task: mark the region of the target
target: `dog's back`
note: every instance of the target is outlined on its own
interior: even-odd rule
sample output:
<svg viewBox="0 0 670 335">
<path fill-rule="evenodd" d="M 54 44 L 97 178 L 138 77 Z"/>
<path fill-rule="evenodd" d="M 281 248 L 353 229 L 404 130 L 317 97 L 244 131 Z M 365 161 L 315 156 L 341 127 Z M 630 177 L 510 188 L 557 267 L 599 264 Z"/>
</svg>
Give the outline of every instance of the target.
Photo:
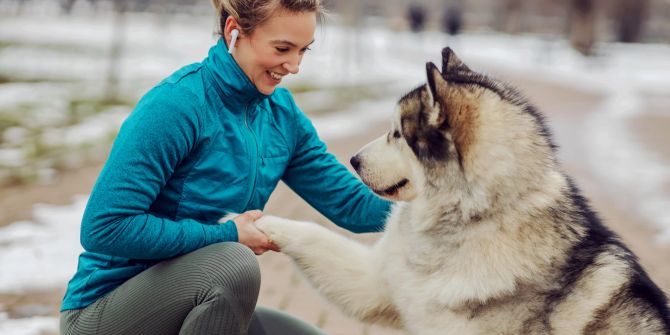
<svg viewBox="0 0 670 335">
<path fill-rule="evenodd" d="M 666 296 L 650 279 L 639 263 L 636 257 L 620 240 L 617 236 L 602 225 L 598 217 L 590 208 L 575 186 L 570 183 L 570 198 L 573 204 L 573 221 L 586 228 L 583 235 L 569 250 L 567 261 L 560 271 L 560 287 L 548 296 L 546 307 L 548 314 L 548 323 L 556 333 L 570 333 L 569 329 L 583 329 L 584 334 L 670 334 L 670 315 Z"/>
</svg>

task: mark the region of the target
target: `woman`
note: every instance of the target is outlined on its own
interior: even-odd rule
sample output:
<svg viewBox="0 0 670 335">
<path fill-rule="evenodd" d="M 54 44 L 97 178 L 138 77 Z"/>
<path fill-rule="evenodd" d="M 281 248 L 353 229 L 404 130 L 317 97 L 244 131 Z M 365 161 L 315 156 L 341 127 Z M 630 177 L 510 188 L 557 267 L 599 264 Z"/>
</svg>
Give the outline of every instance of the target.
<svg viewBox="0 0 670 335">
<path fill-rule="evenodd" d="M 91 194 L 82 222 L 81 241 L 85 251 L 80 255 L 78 269 L 68 286 L 61 309 L 61 334 L 246 334 L 319 334 L 316 329 L 279 312 L 267 309 L 255 309 L 260 285 L 260 271 L 255 255 L 276 247 L 253 225 L 280 178 L 315 208 L 340 226 L 356 232 L 378 231 L 382 225 L 390 204 L 374 195 L 327 151 L 311 123 L 297 107 L 288 91 L 276 87 L 285 75 L 298 73 L 301 59 L 314 39 L 317 15 L 321 12 L 319 0 L 213 0 L 221 19 L 221 37 L 203 62 L 184 67 L 163 81 L 144 96 L 122 126 L 108 159 Z M 217 225 L 219 218 L 230 212 L 243 214 Z M 234 30 L 240 32 L 231 55 L 227 49 L 233 39 Z"/>
</svg>

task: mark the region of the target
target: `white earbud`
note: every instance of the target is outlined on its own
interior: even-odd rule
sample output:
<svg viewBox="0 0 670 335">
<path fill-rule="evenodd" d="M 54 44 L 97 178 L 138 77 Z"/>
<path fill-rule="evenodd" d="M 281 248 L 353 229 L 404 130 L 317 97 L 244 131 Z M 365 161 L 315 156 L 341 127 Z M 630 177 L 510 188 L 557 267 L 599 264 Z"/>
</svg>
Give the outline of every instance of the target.
<svg viewBox="0 0 670 335">
<path fill-rule="evenodd" d="M 232 54 L 234 50 L 237 39 L 239 34 L 239 30 L 237 29 L 233 29 L 231 32 L 231 41 L 229 49 L 229 53 Z"/>
</svg>

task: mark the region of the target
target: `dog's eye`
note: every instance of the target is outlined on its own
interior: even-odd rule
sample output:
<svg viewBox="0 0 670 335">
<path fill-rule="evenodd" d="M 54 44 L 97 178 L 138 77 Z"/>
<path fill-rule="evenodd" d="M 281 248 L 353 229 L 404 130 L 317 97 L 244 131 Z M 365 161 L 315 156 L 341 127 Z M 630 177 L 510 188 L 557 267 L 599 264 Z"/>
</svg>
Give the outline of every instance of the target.
<svg viewBox="0 0 670 335">
<path fill-rule="evenodd" d="M 399 131 L 397 130 L 395 130 L 393 134 L 393 137 L 396 138 L 400 138 L 401 136 Z"/>
</svg>

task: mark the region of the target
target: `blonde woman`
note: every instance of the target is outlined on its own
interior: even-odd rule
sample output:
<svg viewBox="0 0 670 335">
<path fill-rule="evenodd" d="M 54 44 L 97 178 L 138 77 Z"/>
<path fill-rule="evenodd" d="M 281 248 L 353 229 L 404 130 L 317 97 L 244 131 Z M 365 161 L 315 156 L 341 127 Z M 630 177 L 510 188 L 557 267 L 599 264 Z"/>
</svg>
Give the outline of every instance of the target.
<svg viewBox="0 0 670 335">
<path fill-rule="evenodd" d="M 143 97 L 123 125 L 89 199 L 81 225 L 81 242 L 85 250 L 80 256 L 78 269 L 68 285 L 61 309 L 61 334 L 320 334 L 318 329 L 277 311 L 255 307 L 260 285 L 260 270 L 255 256 L 276 248 L 254 224 L 279 180 L 283 181 L 314 207 L 338 225 L 355 232 L 379 231 L 391 204 L 374 195 L 327 151 L 311 123 L 295 104 L 290 93 L 278 86 L 284 76 L 297 74 L 302 59 L 312 43 L 321 6 L 318 0 L 213 0 L 220 19 L 221 38 L 202 62 L 184 67 L 157 85 Z M 228 221 L 217 223 L 226 213 L 244 213 Z"/>
</svg>

